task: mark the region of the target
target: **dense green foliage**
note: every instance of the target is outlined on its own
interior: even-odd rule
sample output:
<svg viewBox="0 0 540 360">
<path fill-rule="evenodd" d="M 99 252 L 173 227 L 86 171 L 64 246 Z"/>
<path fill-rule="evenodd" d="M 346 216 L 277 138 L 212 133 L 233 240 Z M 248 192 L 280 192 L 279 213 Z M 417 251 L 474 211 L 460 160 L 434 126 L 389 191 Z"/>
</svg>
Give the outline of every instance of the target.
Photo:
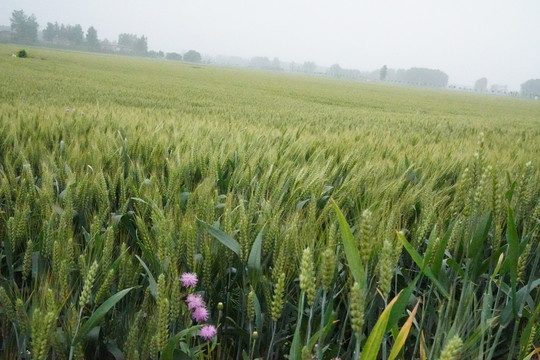
<svg viewBox="0 0 540 360">
<path fill-rule="evenodd" d="M 521 85 L 521 92 L 523 96 L 532 97 L 530 98 L 534 97 L 538 98 L 539 95 L 540 97 L 540 79 L 530 79 Z"/>
<path fill-rule="evenodd" d="M 190 50 L 186 52 L 183 57 L 183 60 L 189 62 L 200 62 L 201 60 L 201 54 L 194 50 Z"/>
<path fill-rule="evenodd" d="M 540 104 L 532 101 L 450 93 L 159 61 L 32 49 L 32 57 L 24 61 L 10 57 L 15 48 L 0 46 L 0 167 L 0 351 L 9 358 L 34 359 L 94 358 L 163 359 L 183 354 L 195 358 L 222 359 L 259 358 L 352 358 L 362 352 L 362 359 L 524 359 L 539 343 L 540 282 L 538 232 L 540 214 L 538 160 L 540 156 Z M 179 278 L 183 272 L 195 272 L 200 279 L 194 291 L 202 295 L 210 312 L 209 323 L 218 325 L 218 335 L 208 342 L 196 335 L 200 328 L 190 317 Z"/>
<path fill-rule="evenodd" d="M 43 31 L 43 41 L 62 43 L 69 44 L 70 46 L 77 47 L 83 44 L 84 40 L 84 32 L 80 24 L 74 25 L 67 25 L 55 23 L 48 22 L 46 27 Z M 95 36 L 93 40 L 94 42 L 92 45 L 95 45 L 97 41 L 97 33 L 94 28 L 94 33 Z M 94 27 L 89 27 L 89 33 L 91 33 L 90 30 Z M 87 38 L 88 45 L 91 45 L 88 40 Z"/>
<path fill-rule="evenodd" d="M 38 38 L 38 24 L 34 15 L 29 16 L 25 14 L 23 10 L 14 10 L 11 15 L 10 19 L 11 25 L 11 29 L 14 33 L 14 39 L 16 42 L 29 43 L 33 43 L 37 42 Z"/>
</svg>

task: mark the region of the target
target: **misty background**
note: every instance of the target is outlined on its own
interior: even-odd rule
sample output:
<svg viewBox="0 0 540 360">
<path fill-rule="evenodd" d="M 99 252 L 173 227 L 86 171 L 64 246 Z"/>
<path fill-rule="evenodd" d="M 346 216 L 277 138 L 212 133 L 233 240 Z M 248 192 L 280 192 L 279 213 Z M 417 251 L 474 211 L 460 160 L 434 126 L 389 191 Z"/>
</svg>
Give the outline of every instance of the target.
<svg viewBox="0 0 540 360">
<path fill-rule="evenodd" d="M 457 1 L 344 1 L 293 1 L 289 0 L 257 1 L 240 0 L 218 1 L 213 0 L 187 1 L 100 0 L 86 1 L 50 0 L 46 2 L 35 0 L 3 0 L 0 4 L 0 24 L 9 26 L 12 11 L 22 9 L 28 15 L 34 14 L 41 30 L 45 29 L 47 23 L 80 24 L 85 33 L 91 25 L 96 29 L 99 39 L 117 40 L 121 33 L 145 35 L 149 50 L 184 53 L 194 48 L 206 59 L 221 59 L 233 56 L 246 59 L 260 58 L 277 59 L 289 65 L 310 62 L 326 68 L 339 64 L 340 68 L 376 71 L 385 65 L 390 69 L 407 69 L 416 67 L 443 70 L 449 77 L 449 83 L 473 87 L 479 78 L 487 78 L 489 84 L 507 85 L 509 91 L 519 91 L 520 85 L 529 79 L 540 77 L 540 1 L 532 0 L 504 1 L 495 0 Z"/>
</svg>

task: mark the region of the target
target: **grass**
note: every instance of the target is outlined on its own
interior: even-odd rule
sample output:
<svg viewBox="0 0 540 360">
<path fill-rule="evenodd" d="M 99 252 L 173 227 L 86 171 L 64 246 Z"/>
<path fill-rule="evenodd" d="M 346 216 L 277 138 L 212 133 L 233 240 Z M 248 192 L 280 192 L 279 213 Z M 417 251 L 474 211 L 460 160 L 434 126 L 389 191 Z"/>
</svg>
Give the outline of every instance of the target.
<svg viewBox="0 0 540 360">
<path fill-rule="evenodd" d="M 539 345 L 539 270 L 538 224 L 540 216 L 538 160 L 540 153 L 540 103 L 526 100 L 465 94 L 153 60 L 27 48 L 29 58 L 12 58 L 17 47 L 2 45 L 0 53 L 0 161 L 0 331 L 0 349 L 11 358 L 92 358 L 163 359 L 181 356 L 204 359 L 261 358 L 351 358 L 360 352 L 371 359 L 447 359 L 451 358 L 526 359 Z M 187 294 L 200 294 L 211 316 L 198 324 L 184 300 Z M 219 332 L 210 341 L 197 336 L 202 323 L 215 324 Z M 195 272 L 200 280 L 195 288 L 184 288 L 178 278 L 185 272 Z"/>
</svg>

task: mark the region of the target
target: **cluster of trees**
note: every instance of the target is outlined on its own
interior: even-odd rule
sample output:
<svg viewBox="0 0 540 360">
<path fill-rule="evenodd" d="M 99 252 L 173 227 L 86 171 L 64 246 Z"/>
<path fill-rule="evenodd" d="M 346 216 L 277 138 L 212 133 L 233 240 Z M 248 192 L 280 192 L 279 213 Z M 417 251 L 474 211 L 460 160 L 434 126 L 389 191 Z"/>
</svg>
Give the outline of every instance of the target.
<svg viewBox="0 0 540 360">
<path fill-rule="evenodd" d="M 313 74 L 317 73 L 318 68 L 316 63 L 311 61 L 307 61 L 303 63 L 289 62 L 291 63 L 281 62 L 279 58 L 275 57 L 272 60 L 268 57 L 259 56 L 249 59 L 245 59 L 238 57 L 231 56 L 227 57 L 219 56 L 215 59 L 217 64 L 220 64 L 230 66 L 247 67 L 255 69 L 275 71 L 286 71 Z"/>
<path fill-rule="evenodd" d="M 521 87 L 521 92 L 522 96 L 531 98 L 538 99 L 540 98 L 540 79 L 531 79 L 520 85 L 522 86 Z"/>
<path fill-rule="evenodd" d="M 338 64 L 333 64 L 326 72 L 327 75 L 332 77 L 341 78 L 355 79 L 360 80 L 365 79 L 365 77 L 361 71 L 354 69 L 347 69 L 343 68 Z"/>
<path fill-rule="evenodd" d="M 306 61 L 302 64 L 297 64 L 294 62 L 290 63 L 290 71 L 293 72 L 297 72 L 309 74 L 313 74 L 317 73 L 318 67 L 316 63 L 312 61 Z"/>
<path fill-rule="evenodd" d="M 120 34 L 116 43 L 112 43 L 107 40 L 99 41 L 97 30 L 92 26 L 89 27 L 85 35 L 81 25 L 67 25 L 48 22 L 46 27 L 42 32 L 42 39 L 47 44 L 52 44 L 56 46 L 69 47 L 81 49 L 82 48 L 93 51 L 116 52 L 141 56 L 146 56 L 150 55 L 148 49 L 147 37 L 143 35 L 140 37 L 134 34 L 124 33 Z"/>
<path fill-rule="evenodd" d="M 379 75 L 379 79 L 382 81 L 386 80 L 387 74 L 388 74 L 388 70 L 387 65 L 384 65 L 380 70 Z"/>
<path fill-rule="evenodd" d="M 447 74 L 440 70 L 436 69 L 420 68 L 414 67 L 407 70 L 401 69 L 394 72 L 387 69 L 386 80 L 410 85 L 443 88 L 447 87 L 449 78 Z"/>
<path fill-rule="evenodd" d="M 483 77 L 476 81 L 474 87 L 474 91 L 481 92 L 488 92 L 499 94 L 504 94 L 512 96 L 519 96 L 519 93 L 515 91 L 508 91 L 507 86 L 505 85 L 492 84 L 488 91 L 488 82 L 487 78 Z M 521 96 L 536 99 L 540 98 L 540 79 L 530 79 L 521 85 Z"/>
<path fill-rule="evenodd" d="M 147 37 L 143 35 L 139 37 L 134 34 L 123 33 L 119 35 L 118 42 L 119 51 L 136 55 L 143 56 L 147 55 L 148 51 Z"/>
<path fill-rule="evenodd" d="M 344 69 L 338 64 L 334 64 L 327 70 L 326 74 L 331 77 L 344 78 L 372 81 L 384 81 L 416 86 L 423 86 L 441 88 L 447 87 L 448 83 L 448 75 L 442 71 L 438 70 L 423 68 L 411 68 L 407 70 L 403 69 L 394 70 L 389 68 L 385 65 L 378 70 L 370 72 L 364 72 L 354 69 Z"/>
<path fill-rule="evenodd" d="M 486 92 L 487 90 L 488 81 L 487 78 L 483 77 L 476 81 L 474 86 L 474 90 L 478 92 Z"/>
<path fill-rule="evenodd" d="M 100 44 L 97 35 L 97 30 L 92 26 L 87 29 L 86 37 L 80 24 L 72 25 L 67 25 L 48 22 L 46 27 L 42 32 L 43 41 L 65 46 L 78 47 L 85 45 L 92 49 L 99 50 Z"/>
<path fill-rule="evenodd" d="M 166 55 L 161 51 L 148 51 L 148 39 L 145 35 L 140 36 L 128 33 L 123 33 L 118 36 L 118 41 L 112 42 L 106 39 L 102 40 L 99 39 L 97 30 L 91 25 L 85 33 L 81 25 L 68 25 L 48 22 L 41 34 L 42 44 L 51 46 L 64 47 L 94 51 L 119 53 L 123 54 L 161 58 L 165 58 L 173 60 L 183 60 L 191 62 L 201 62 L 201 55 L 194 50 L 190 50 L 183 55 L 172 53 Z M 40 41 L 39 32 L 39 25 L 34 14 L 30 16 L 25 14 L 23 10 L 14 10 L 10 19 L 11 23 L 11 36 L 3 41 L 10 41 L 18 43 L 31 44 L 35 44 Z"/>
<path fill-rule="evenodd" d="M 250 67 L 258 69 L 267 70 L 282 70 L 280 61 L 276 56 L 272 61 L 267 57 L 253 57 L 250 61 Z"/>
<path fill-rule="evenodd" d="M 22 9 L 18 11 L 13 11 L 12 15 L 10 19 L 11 23 L 11 29 L 13 33 L 13 41 L 21 43 L 33 43 L 37 42 L 38 38 L 38 24 L 35 15 L 27 16 Z"/>
<path fill-rule="evenodd" d="M 183 57 L 183 60 L 189 62 L 200 62 L 202 58 L 201 57 L 200 53 L 194 50 L 190 50 L 186 52 Z"/>
<path fill-rule="evenodd" d="M 202 57 L 196 50 L 190 50 L 183 55 L 173 52 L 165 54 L 161 51 L 148 51 L 148 37 L 127 33 L 120 34 L 117 42 L 111 42 L 106 39 L 102 41 L 99 40 L 97 31 L 92 25 L 88 28 L 85 34 L 81 25 L 67 25 L 48 22 L 42 33 L 42 39 L 45 44 L 97 51 L 111 52 L 168 59 L 177 61 L 200 62 Z M 354 69 L 344 69 L 338 64 L 334 64 L 325 72 L 330 77 L 366 80 L 377 80 L 393 82 L 411 85 L 444 88 L 448 86 L 448 75 L 442 71 L 424 68 L 416 68 L 393 70 L 384 65 L 380 70 L 369 73 L 364 73 Z M 11 36 L 8 40 L 18 43 L 37 44 L 39 40 L 38 33 L 39 25 L 34 14 L 27 16 L 23 10 L 14 10 L 11 16 Z M 277 57 L 271 60 L 267 57 L 253 57 L 249 63 L 249 67 L 267 70 L 282 70 L 281 63 Z M 525 97 L 536 98 L 540 97 L 540 79 L 530 79 L 521 85 L 521 95 Z M 291 62 L 291 72 L 316 73 L 317 67 L 314 62 L 306 61 L 301 66 Z M 480 92 L 486 92 L 488 81 L 484 76 L 475 82 L 474 90 Z M 498 85 L 492 85 L 491 92 L 501 92 Z"/>
<path fill-rule="evenodd" d="M 493 93 L 494 94 L 505 94 L 513 96 L 517 96 L 517 93 L 512 91 L 508 91 L 508 87 L 505 85 L 496 84 L 492 84 L 489 90 L 489 92 Z M 476 92 L 488 92 L 488 82 L 487 78 L 483 77 L 476 81 L 472 90 Z M 465 89 L 468 90 L 470 89 Z"/>
<path fill-rule="evenodd" d="M 168 53 L 165 55 L 165 59 L 169 60 L 178 61 L 195 62 L 196 63 L 201 61 L 202 59 L 200 53 L 194 50 L 189 50 L 182 56 L 181 54 L 174 52 Z"/>
<path fill-rule="evenodd" d="M 315 62 L 309 61 L 305 61 L 302 66 L 301 71 L 305 73 L 315 73 L 317 69 L 317 66 Z"/>
</svg>

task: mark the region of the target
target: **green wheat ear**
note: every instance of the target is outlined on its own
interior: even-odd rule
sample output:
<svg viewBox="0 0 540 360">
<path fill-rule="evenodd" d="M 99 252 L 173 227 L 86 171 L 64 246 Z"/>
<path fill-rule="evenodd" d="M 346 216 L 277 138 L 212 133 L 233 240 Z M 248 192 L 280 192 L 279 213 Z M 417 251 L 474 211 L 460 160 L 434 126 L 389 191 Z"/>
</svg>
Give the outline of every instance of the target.
<svg viewBox="0 0 540 360">
<path fill-rule="evenodd" d="M 271 314 L 272 320 L 276 321 L 280 319 L 283 307 L 284 302 L 285 288 L 285 273 L 281 272 L 277 277 L 277 282 L 274 289 L 271 306 Z"/>
<path fill-rule="evenodd" d="M 384 298 L 386 298 L 390 291 L 391 282 L 394 272 L 394 266 L 393 259 L 394 257 L 392 244 L 389 240 L 384 240 L 382 248 L 379 255 L 379 259 L 377 265 L 377 272 L 379 280 L 379 286 L 383 294 Z"/>
<path fill-rule="evenodd" d="M 463 342 L 461 338 L 457 335 L 453 336 L 446 344 L 442 350 L 440 355 L 439 360 L 457 360 L 460 358 L 460 354 L 463 347 Z"/>
<path fill-rule="evenodd" d="M 362 290 L 357 282 L 354 283 L 350 290 L 350 297 L 351 319 L 351 327 L 356 334 L 359 339 L 360 334 L 362 331 L 364 323 L 364 310 L 365 305 L 366 295 Z"/>
<path fill-rule="evenodd" d="M 26 248 L 23 260 L 22 271 L 23 281 L 26 281 L 31 269 L 31 260 L 32 254 L 34 250 L 34 245 L 33 240 L 29 239 L 26 244 Z"/>
<path fill-rule="evenodd" d="M 319 274 L 320 281 L 324 291 L 328 291 L 332 284 L 334 277 L 335 270 L 336 266 L 336 261 L 337 263 L 335 252 L 331 247 L 327 247 L 321 255 Z"/>
<path fill-rule="evenodd" d="M 90 267 L 85 279 L 83 289 L 79 298 L 79 307 L 82 308 L 90 301 L 91 291 L 98 271 L 99 265 L 95 260 Z"/>
<path fill-rule="evenodd" d="M 15 308 L 13 304 L 4 287 L 0 287 L 0 299 L 2 303 L 2 307 L 4 311 L 4 315 L 6 320 L 9 321 L 15 321 L 16 317 Z"/>
<path fill-rule="evenodd" d="M 313 259 L 310 248 L 304 249 L 301 261 L 300 274 L 300 289 L 306 292 L 307 297 L 309 305 L 312 307 L 316 292 L 316 285 Z"/>
<path fill-rule="evenodd" d="M 372 217 L 372 213 L 369 209 L 365 209 L 362 214 L 361 226 L 359 244 L 360 257 L 361 257 L 363 264 L 368 264 L 372 249 L 373 249 L 373 232 Z"/>
<path fill-rule="evenodd" d="M 255 293 L 252 287 L 249 293 L 248 292 L 247 303 L 247 310 L 246 308 L 247 314 L 247 318 L 251 321 L 253 321 L 255 317 Z"/>
</svg>

